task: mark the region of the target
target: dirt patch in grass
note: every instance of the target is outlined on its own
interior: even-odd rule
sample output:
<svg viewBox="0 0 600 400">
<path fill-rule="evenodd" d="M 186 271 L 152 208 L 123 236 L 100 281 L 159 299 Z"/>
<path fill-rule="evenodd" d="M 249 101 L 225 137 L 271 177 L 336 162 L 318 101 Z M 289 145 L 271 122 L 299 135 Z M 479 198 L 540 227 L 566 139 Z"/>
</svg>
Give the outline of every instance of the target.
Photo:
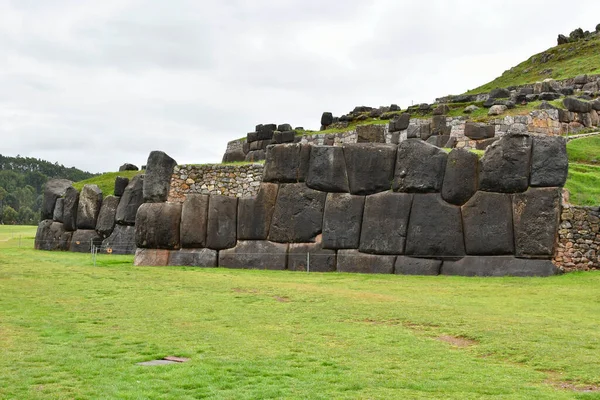
<svg viewBox="0 0 600 400">
<path fill-rule="evenodd" d="M 577 382 L 571 381 L 565 381 L 561 379 L 560 373 L 553 371 L 545 371 L 548 377 L 544 382 L 549 385 L 559 390 L 569 391 L 581 393 L 587 393 L 600 392 L 600 385 L 592 384 L 585 384 Z"/>
<path fill-rule="evenodd" d="M 232 288 L 232 291 L 238 293 L 250 293 L 255 294 L 259 293 L 259 290 L 257 289 L 243 288 L 239 288 L 235 287 L 237 288 Z"/>
<path fill-rule="evenodd" d="M 290 299 L 286 297 L 274 296 L 274 299 L 279 302 L 290 302 Z"/>
<path fill-rule="evenodd" d="M 478 342 L 474 340 L 469 339 L 462 337 L 457 337 L 449 335 L 443 335 L 436 338 L 437 340 L 448 343 L 453 346 L 455 347 L 464 348 L 476 345 Z"/>
</svg>

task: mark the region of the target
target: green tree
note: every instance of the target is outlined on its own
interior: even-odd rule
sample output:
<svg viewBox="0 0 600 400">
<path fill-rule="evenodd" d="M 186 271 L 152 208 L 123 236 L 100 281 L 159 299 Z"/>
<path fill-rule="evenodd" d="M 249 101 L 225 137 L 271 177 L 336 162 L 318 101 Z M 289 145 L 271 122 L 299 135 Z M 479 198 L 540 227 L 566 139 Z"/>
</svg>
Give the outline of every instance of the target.
<svg viewBox="0 0 600 400">
<path fill-rule="evenodd" d="M 14 224 L 17 222 L 18 218 L 18 214 L 16 210 L 9 206 L 5 206 L 3 209 L 2 215 L 3 223 L 6 224 Z"/>
<path fill-rule="evenodd" d="M 21 207 L 18 212 L 17 222 L 20 224 L 25 225 L 34 225 L 38 224 L 39 220 L 37 217 L 36 213 L 28 207 Z"/>
</svg>

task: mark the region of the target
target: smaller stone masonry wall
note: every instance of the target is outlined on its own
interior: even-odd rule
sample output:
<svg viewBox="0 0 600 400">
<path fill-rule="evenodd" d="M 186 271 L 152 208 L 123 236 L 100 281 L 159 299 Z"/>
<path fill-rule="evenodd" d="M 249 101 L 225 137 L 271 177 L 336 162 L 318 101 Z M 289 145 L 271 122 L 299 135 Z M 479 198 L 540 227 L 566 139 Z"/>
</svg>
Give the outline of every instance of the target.
<svg viewBox="0 0 600 400">
<path fill-rule="evenodd" d="M 584 207 L 568 205 L 563 205 L 559 230 L 558 244 L 554 262 L 566 271 L 575 270 L 587 270 L 600 268 L 600 207 Z"/>
</svg>

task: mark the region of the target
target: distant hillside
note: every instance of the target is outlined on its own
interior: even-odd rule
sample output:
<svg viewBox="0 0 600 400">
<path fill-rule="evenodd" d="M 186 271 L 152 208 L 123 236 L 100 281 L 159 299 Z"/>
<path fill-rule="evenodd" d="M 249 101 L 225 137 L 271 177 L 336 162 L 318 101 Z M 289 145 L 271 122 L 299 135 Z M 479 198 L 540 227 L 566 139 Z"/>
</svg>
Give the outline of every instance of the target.
<svg viewBox="0 0 600 400">
<path fill-rule="evenodd" d="M 496 88 L 503 88 L 541 81 L 548 78 L 552 78 L 557 80 L 570 78 L 584 74 L 592 75 L 600 73 L 600 33 L 592 34 L 587 38 L 559 45 L 531 57 L 527 60 L 505 72 L 501 76 L 490 82 L 475 89 L 469 91 L 465 94 L 476 94 L 486 92 Z"/>
</svg>

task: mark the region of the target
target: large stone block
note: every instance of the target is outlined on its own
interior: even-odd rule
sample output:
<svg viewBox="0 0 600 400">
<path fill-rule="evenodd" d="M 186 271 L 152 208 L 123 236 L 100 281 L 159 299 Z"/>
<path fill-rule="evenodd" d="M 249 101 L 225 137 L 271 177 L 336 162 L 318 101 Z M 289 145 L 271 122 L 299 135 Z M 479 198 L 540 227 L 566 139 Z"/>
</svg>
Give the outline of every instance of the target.
<svg viewBox="0 0 600 400">
<path fill-rule="evenodd" d="M 116 225 L 110 236 L 103 240 L 101 250 L 106 253 L 123 255 L 126 254 L 135 254 L 136 250 L 136 243 L 135 232 L 136 230 L 134 226 L 126 225 Z"/>
<path fill-rule="evenodd" d="M 485 192 L 479 191 L 461 208 L 462 214 L 466 253 L 472 255 L 501 255 L 514 253 L 514 245 L 511 195 L 507 194 Z"/>
<path fill-rule="evenodd" d="M 567 97 L 563 100 L 563 104 L 566 109 L 571 112 L 582 113 L 588 113 L 592 110 L 592 105 L 590 102 L 572 97 Z"/>
<path fill-rule="evenodd" d="M 448 155 L 442 188 L 442 198 L 449 203 L 457 205 L 461 205 L 468 201 L 477 190 L 478 184 L 478 172 L 479 160 L 476 154 L 463 149 L 453 149 Z"/>
<path fill-rule="evenodd" d="M 350 193 L 358 195 L 367 195 L 389 190 L 393 179 L 394 169 L 396 158 L 397 146 L 389 144 L 345 144 L 343 148 L 349 183 Z"/>
<path fill-rule="evenodd" d="M 238 240 L 266 240 L 268 236 L 278 192 L 278 185 L 271 183 L 262 183 L 257 196 L 253 197 L 239 198 L 238 203 L 237 232 Z"/>
<path fill-rule="evenodd" d="M 124 225 L 134 225 L 137 211 L 140 206 L 143 202 L 143 189 L 144 175 L 136 175 L 129 183 L 125 190 L 117 208 L 116 219 L 116 223 Z"/>
<path fill-rule="evenodd" d="M 326 199 L 323 223 L 323 247 L 329 249 L 355 249 L 359 247 L 365 197 L 353 195 L 345 193 L 329 193 Z"/>
<path fill-rule="evenodd" d="M 532 140 L 529 135 L 515 134 L 516 135 L 505 136 L 487 148 L 484 156 L 480 161 L 480 179 L 479 186 L 480 190 L 496 192 L 513 193 L 522 192 L 528 189 L 531 155 Z"/>
<path fill-rule="evenodd" d="M 170 250 L 151 249 L 137 248 L 134 259 L 134 266 L 167 266 L 169 258 Z"/>
<path fill-rule="evenodd" d="M 263 177 L 263 182 L 290 183 L 303 182 L 306 178 L 310 158 L 311 146 L 296 143 L 292 144 L 287 144 L 268 146 L 266 153 L 266 158 Z"/>
<path fill-rule="evenodd" d="M 311 150 L 308 174 L 306 185 L 311 188 L 326 192 L 348 192 L 349 190 L 344 153 L 342 147 L 332 146 L 313 146 Z"/>
<path fill-rule="evenodd" d="M 441 190 L 448 156 L 445 151 L 435 146 L 421 140 L 415 139 L 409 139 L 401 143 L 398 147 L 397 157 L 393 187 L 395 191 L 414 193 L 419 193 L 438 192 Z"/>
<path fill-rule="evenodd" d="M 568 158 L 566 148 L 566 141 L 563 137 L 537 136 L 533 137 L 530 186 L 555 187 L 560 187 L 564 185 L 566 181 L 568 173 Z"/>
<path fill-rule="evenodd" d="M 239 199 L 225 196 L 210 196 L 208 213 L 207 234 L 207 247 L 216 250 L 231 248 L 236 245 L 237 237 L 237 200 Z"/>
<path fill-rule="evenodd" d="M 90 253 L 91 251 L 92 245 L 98 247 L 102 244 L 102 238 L 95 230 L 83 229 L 79 229 L 73 233 L 69 249 L 70 252 Z"/>
<path fill-rule="evenodd" d="M 177 164 L 175 160 L 162 151 L 152 151 L 149 156 L 147 162 L 144 182 L 143 183 L 143 197 L 145 202 L 163 202 L 167 201 L 172 176 L 174 168 Z"/>
<path fill-rule="evenodd" d="M 182 206 L 178 203 L 145 203 L 140 206 L 137 215 L 135 223 L 136 229 L 136 247 L 158 249 L 179 249 L 180 245 L 180 230 L 181 212 Z"/>
<path fill-rule="evenodd" d="M 356 250 L 339 250 L 337 257 L 337 272 L 360 273 L 387 274 L 394 274 L 394 268 L 395 256 L 381 255 L 377 255 L 361 253 Z"/>
<path fill-rule="evenodd" d="M 446 116 L 442 115 L 435 115 L 432 117 L 431 128 L 431 134 L 434 135 L 444 136 L 448 133 L 448 129 L 446 121 Z"/>
<path fill-rule="evenodd" d="M 323 249 L 322 241 L 320 236 L 318 236 L 315 243 L 293 243 L 289 245 L 288 254 L 288 269 L 294 271 L 302 271 L 317 272 L 331 272 L 336 270 L 336 252 L 333 250 L 327 250 Z"/>
<path fill-rule="evenodd" d="M 372 195 L 366 197 L 362 226 L 359 250 L 363 253 L 386 254 L 403 254 L 409 217 L 411 211 L 412 195 L 408 194 L 396 193 L 390 191 Z"/>
<path fill-rule="evenodd" d="M 439 275 L 442 263 L 441 260 L 421 258 L 415 258 L 404 256 L 397 256 L 395 263 L 395 274 L 406 275 Z"/>
<path fill-rule="evenodd" d="M 85 230 L 88 229 L 95 229 L 99 213 L 102 205 L 103 195 L 101 189 L 96 185 L 87 184 L 83 188 L 80 194 L 77 215 L 77 228 Z"/>
<path fill-rule="evenodd" d="M 218 261 L 218 251 L 204 248 L 202 249 L 183 249 L 175 251 L 170 251 L 168 265 L 173 266 L 183 266 L 206 267 L 217 267 Z"/>
<path fill-rule="evenodd" d="M 63 222 L 64 199 L 64 198 L 60 198 L 56 199 L 56 201 L 52 219 L 57 222 Z"/>
<path fill-rule="evenodd" d="M 301 243 L 312 242 L 315 238 L 322 230 L 323 215 L 326 197 L 327 193 L 314 190 L 301 183 L 297 184 L 286 184 L 280 185 L 279 191 L 269 233 L 269 240 L 276 242 L 285 243 L 290 242 Z"/>
<path fill-rule="evenodd" d="M 396 117 L 389 122 L 389 131 L 392 132 L 400 131 L 408 129 L 410 121 L 410 114 L 408 113 L 404 113 Z"/>
<path fill-rule="evenodd" d="M 114 228 L 115 224 L 116 211 L 120 200 L 120 198 L 115 196 L 107 196 L 103 201 L 98 217 L 95 229 L 100 234 L 104 237 L 108 237 L 112 232 Z"/>
<path fill-rule="evenodd" d="M 473 140 L 479 140 L 493 138 L 495 135 L 495 128 L 493 125 L 489 125 L 478 123 L 468 122 L 465 124 L 465 128 L 464 135 Z"/>
<path fill-rule="evenodd" d="M 65 251 L 69 250 L 72 233 L 65 231 L 63 224 L 59 222 L 54 222 L 51 218 L 40 222 L 37 229 L 34 245 L 35 249 L 53 251 L 58 250 Z"/>
<path fill-rule="evenodd" d="M 357 143 L 385 143 L 385 125 L 358 125 L 356 128 L 357 139 Z"/>
<path fill-rule="evenodd" d="M 494 277 L 509 276 L 518 276 L 522 277 L 533 276 L 549 276 L 557 274 L 557 269 L 550 260 L 540 260 L 522 259 L 511 256 L 468 256 L 456 261 L 445 261 L 441 269 L 441 275 L 478 276 L 490 276 Z"/>
<path fill-rule="evenodd" d="M 129 183 L 129 178 L 118 176 L 117 176 L 115 180 L 114 191 L 114 195 L 118 197 L 121 197 L 124 193 L 125 190 Z"/>
<path fill-rule="evenodd" d="M 187 195 L 182 205 L 181 228 L 180 239 L 182 248 L 202 248 L 206 247 L 207 230 L 209 199 L 208 195 L 193 194 Z"/>
<path fill-rule="evenodd" d="M 53 217 L 56 200 L 64 195 L 68 187 L 72 185 L 71 181 L 64 179 L 51 179 L 44 184 L 44 194 L 42 206 L 41 216 L 42 220 L 47 219 L 52 219 Z"/>
<path fill-rule="evenodd" d="M 530 188 L 527 192 L 514 195 L 513 200 L 513 210 L 514 230 L 516 253 L 517 257 L 548 258 L 552 257 L 558 228 L 560 212 L 560 188 Z"/>
<path fill-rule="evenodd" d="M 461 216 L 460 208 L 444 202 L 439 194 L 415 194 L 413 199 L 407 237 L 405 254 L 410 255 L 435 258 L 440 258 L 461 256 L 465 254 Z"/>
<path fill-rule="evenodd" d="M 287 266 L 287 254 L 288 244 L 276 243 L 265 241 L 239 241 L 234 248 L 223 250 L 219 252 L 219 267 L 235 268 L 240 269 L 256 269 L 285 270 Z"/>
<path fill-rule="evenodd" d="M 77 218 L 79 199 L 79 192 L 73 187 L 71 186 L 66 189 L 63 199 L 63 217 L 64 229 L 67 231 L 75 231 L 77 228 Z"/>
</svg>

